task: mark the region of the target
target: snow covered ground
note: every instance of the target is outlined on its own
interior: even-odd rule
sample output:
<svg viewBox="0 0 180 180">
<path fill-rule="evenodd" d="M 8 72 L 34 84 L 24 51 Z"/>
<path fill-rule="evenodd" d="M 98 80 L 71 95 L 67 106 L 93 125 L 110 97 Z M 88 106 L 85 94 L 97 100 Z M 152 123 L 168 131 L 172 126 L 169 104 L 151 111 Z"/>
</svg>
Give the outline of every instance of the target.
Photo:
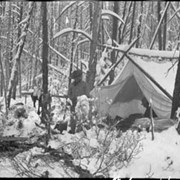
<svg viewBox="0 0 180 180">
<path fill-rule="evenodd" d="M 180 148 L 180 138 L 174 126 L 160 133 L 155 132 L 155 139 L 151 140 L 151 133 L 143 132 L 139 134 L 142 139 L 140 142 L 140 150 L 138 154 L 133 157 L 129 163 L 125 163 L 120 169 L 115 165 L 109 169 L 109 177 L 116 178 L 180 178 L 180 160 L 179 156 Z M 27 171 L 33 177 L 40 176 L 47 171 L 49 172 L 49 177 L 61 178 L 66 177 L 78 177 L 78 174 L 74 172 L 71 168 L 65 167 L 62 160 L 57 161 L 50 158 L 49 154 L 44 152 L 44 150 L 40 148 L 35 147 L 31 149 L 18 154 L 14 159 L 0 155 L 0 177 L 28 177 Z M 86 139 L 82 139 L 84 135 L 83 132 L 78 133 L 74 135 L 67 133 L 54 135 L 48 144 L 53 148 L 60 149 L 63 145 L 67 145 L 66 150 L 70 153 L 72 153 L 72 149 L 68 149 L 68 143 L 75 143 L 76 146 L 83 142 L 87 146 L 87 150 L 100 147 L 99 140 L 96 140 L 94 128 L 86 131 Z M 26 104 L 28 111 L 28 118 L 24 120 L 24 126 L 22 130 L 17 129 L 18 119 L 13 119 L 14 125 L 10 127 L 2 129 L 4 130 L 3 136 L 13 135 L 17 136 L 32 136 L 43 132 L 33 124 L 40 122 L 39 116 L 36 114 L 36 110 L 32 107 L 32 102 L 30 97 L 28 97 Z M 141 61 L 143 66 L 147 72 L 154 71 L 155 79 L 162 82 L 163 86 L 172 94 L 174 84 L 175 74 L 176 71 L 172 69 L 165 79 L 165 72 L 171 67 L 172 63 L 164 64 L 160 64 L 161 68 L 161 75 L 159 75 L 159 68 L 154 69 L 153 62 L 147 63 Z M 89 162 L 85 159 L 78 162 L 78 153 L 74 163 L 79 163 L 83 167 L 88 169 L 92 173 L 96 171 L 98 167 L 98 162 L 97 164 L 98 157 L 89 158 Z M 53 102 L 56 106 L 54 120 L 62 119 L 61 102 L 53 100 Z M 118 138 L 114 138 L 111 149 L 112 153 L 115 150 L 119 139 Z M 14 104 L 17 102 L 25 102 L 25 98 L 19 99 L 11 103 Z M 86 154 L 86 148 L 82 149 L 82 153 Z M 101 136 L 104 136 L 105 131 L 101 131 Z M 20 162 L 19 166 L 17 166 L 17 162 Z M 20 171 L 25 173 L 19 174 Z M 122 154 L 121 150 L 118 154 Z M 168 84 L 166 80 L 168 80 Z M 2 125 L 1 121 L 0 125 Z M 17 169 L 21 167 L 21 169 Z"/>
<path fill-rule="evenodd" d="M 180 178 L 180 160 L 179 156 L 180 148 L 180 137 L 177 132 L 174 126 L 160 133 L 155 133 L 155 140 L 152 141 L 151 137 L 151 133 L 141 132 L 141 137 L 143 137 L 141 141 L 141 147 L 140 151 L 129 163 L 124 165 L 122 168 L 118 169 L 114 165 L 109 171 L 109 176 L 115 178 L 115 177 L 124 178 L 126 177 L 131 178 L 143 178 L 147 177 L 156 178 Z M 79 176 L 70 169 L 66 169 L 62 167 L 64 166 L 63 161 L 56 161 L 48 160 L 49 157 L 48 154 L 44 153 L 42 149 L 34 147 L 34 148 L 24 152 L 17 155 L 15 159 L 0 156 L 0 177 L 22 177 L 22 175 L 20 175 L 15 167 L 17 161 L 23 163 L 24 169 L 29 169 L 33 168 L 34 172 L 34 177 L 38 174 L 48 171 L 49 173 L 49 177 L 77 177 Z M 65 132 L 64 135 L 57 135 L 52 138 L 49 144 L 53 148 L 57 149 L 61 147 L 62 143 L 66 144 L 82 138 L 83 134 L 82 132 L 72 135 Z M 31 118 L 31 121 L 26 120 L 26 127 L 25 125 L 26 133 L 23 130 L 24 136 L 33 131 L 34 123 L 39 121 L 37 116 L 33 115 L 33 111 L 30 111 L 29 118 Z M 90 144 L 90 147 L 97 147 L 98 143 L 95 137 L 94 131 L 90 129 L 91 130 L 86 131 L 88 139 L 85 141 Z M 97 158 L 91 158 L 89 163 L 85 162 L 89 170 L 92 174 L 96 169 L 96 164 Z M 16 128 L 16 132 L 11 130 L 11 132 L 17 133 L 16 136 L 19 132 Z M 8 133 L 10 131 L 6 131 L 5 135 L 9 135 Z M 28 167 L 28 161 L 31 166 Z M 28 104 L 31 104 L 30 99 L 29 101 Z M 26 177 L 25 172 L 23 176 Z M 44 163 L 48 161 L 50 163 Z M 46 158 L 46 161 L 43 159 Z M 81 163 L 83 164 L 83 160 Z"/>
<path fill-rule="evenodd" d="M 138 155 L 127 167 L 123 167 L 123 168 L 117 171 L 111 171 L 111 176 L 113 177 L 144 178 L 180 178 L 180 168 L 179 170 L 180 164 L 179 152 L 180 150 L 180 137 L 175 129 L 175 127 L 172 127 L 167 130 L 166 130 L 161 133 L 155 133 L 155 139 L 153 142 L 151 139 L 151 133 L 147 133 L 145 134 L 146 138 L 141 142 L 143 147 L 143 149 Z"/>
</svg>

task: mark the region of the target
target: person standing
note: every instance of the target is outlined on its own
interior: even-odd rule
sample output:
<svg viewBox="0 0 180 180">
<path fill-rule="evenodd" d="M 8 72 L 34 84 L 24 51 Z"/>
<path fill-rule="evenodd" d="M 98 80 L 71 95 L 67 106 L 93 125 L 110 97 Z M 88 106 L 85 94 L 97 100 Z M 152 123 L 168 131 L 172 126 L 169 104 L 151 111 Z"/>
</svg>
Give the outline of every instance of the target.
<svg viewBox="0 0 180 180">
<path fill-rule="evenodd" d="M 71 120 L 70 124 L 71 130 L 68 132 L 73 134 L 75 133 L 76 125 L 76 120 L 77 119 L 73 118 L 75 113 L 75 109 L 77 102 L 77 98 L 78 96 L 87 95 L 85 96 L 89 97 L 89 92 L 88 85 L 84 80 L 83 82 L 82 75 L 82 71 L 78 69 L 78 70 L 73 71 L 72 76 L 71 74 L 71 79 L 73 79 L 73 82 L 71 82 L 69 87 L 68 94 L 68 98 L 71 100 L 72 104 L 70 110 L 72 115 L 71 116 Z"/>
</svg>

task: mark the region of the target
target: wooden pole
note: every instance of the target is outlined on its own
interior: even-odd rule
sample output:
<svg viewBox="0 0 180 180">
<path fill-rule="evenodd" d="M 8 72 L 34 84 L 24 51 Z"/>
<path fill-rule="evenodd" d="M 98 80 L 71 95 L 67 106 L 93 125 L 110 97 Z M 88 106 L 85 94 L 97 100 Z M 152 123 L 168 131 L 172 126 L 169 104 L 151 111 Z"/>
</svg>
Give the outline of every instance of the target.
<svg viewBox="0 0 180 180">
<path fill-rule="evenodd" d="M 152 99 L 150 99 L 150 104 L 149 102 L 150 110 L 150 114 L 151 128 L 152 139 L 153 141 L 155 137 L 154 136 L 154 123 L 153 114 L 152 103 Z"/>
<path fill-rule="evenodd" d="M 98 84 L 99 87 L 106 79 L 110 73 L 123 59 L 128 52 L 130 50 L 140 37 L 137 37 L 129 46 L 122 56 L 119 61 L 118 61 L 114 64 L 113 64 L 109 70 L 103 78 Z"/>
<path fill-rule="evenodd" d="M 158 31 L 163 20 L 167 10 L 170 4 L 170 2 L 167 2 L 166 6 L 163 13 L 158 25 L 155 32 L 150 45 L 149 49 L 152 49 L 153 45 L 155 41 L 155 39 L 157 35 Z"/>
<path fill-rule="evenodd" d="M 146 75 L 146 77 L 152 81 L 166 96 L 171 100 L 172 100 L 172 97 L 160 84 L 152 77 L 144 70 L 136 63 L 135 63 L 131 57 L 127 54 L 127 51 L 125 51 L 124 50 L 124 54 L 137 68 Z M 117 48 L 113 47 L 113 49 L 119 51 L 123 52 L 123 51 L 119 50 L 117 46 Z M 101 85 L 102 84 L 102 80 L 106 77 L 104 77 L 98 85 Z M 118 62 L 121 61 L 122 58 L 117 62 L 117 64 L 121 62 Z M 111 68 L 106 75 L 107 76 L 111 70 Z M 118 65 L 114 64 L 115 67 Z M 103 46 L 109 48 L 111 47 Z M 112 68 L 114 68 L 113 66 Z M 137 42 L 137 39 L 136 40 Z"/>
<path fill-rule="evenodd" d="M 126 53 L 126 57 L 138 68 L 141 72 L 144 72 L 142 73 L 146 75 L 145 76 L 153 82 L 166 96 L 171 100 L 172 100 L 172 97 L 160 84 L 151 76 L 143 69 L 128 55 Z"/>
</svg>

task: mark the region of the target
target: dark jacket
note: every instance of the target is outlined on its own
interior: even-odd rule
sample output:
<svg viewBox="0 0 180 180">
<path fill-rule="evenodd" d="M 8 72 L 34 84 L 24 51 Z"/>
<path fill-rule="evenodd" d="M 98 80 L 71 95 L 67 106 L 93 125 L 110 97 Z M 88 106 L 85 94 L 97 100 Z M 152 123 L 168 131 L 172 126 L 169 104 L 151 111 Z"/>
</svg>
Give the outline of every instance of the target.
<svg viewBox="0 0 180 180">
<path fill-rule="evenodd" d="M 77 97 L 79 96 L 86 95 L 88 98 L 89 96 L 88 84 L 85 82 L 81 80 L 79 83 L 75 84 L 74 82 L 70 84 L 69 90 L 68 92 L 68 96 L 71 100 L 72 102 L 72 106 L 71 110 L 75 111 L 74 110 L 77 102 Z"/>
</svg>

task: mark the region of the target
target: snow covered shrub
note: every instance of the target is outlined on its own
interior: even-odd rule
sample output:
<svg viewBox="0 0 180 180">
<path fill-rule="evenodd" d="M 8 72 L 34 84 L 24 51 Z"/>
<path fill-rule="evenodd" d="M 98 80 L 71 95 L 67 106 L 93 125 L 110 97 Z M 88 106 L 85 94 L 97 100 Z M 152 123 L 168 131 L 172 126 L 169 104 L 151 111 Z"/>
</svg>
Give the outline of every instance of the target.
<svg viewBox="0 0 180 180">
<path fill-rule="evenodd" d="M 120 132 L 116 130 L 110 130 L 106 128 L 100 130 L 99 134 L 97 136 L 96 129 L 97 127 L 93 126 L 92 128 L 86 131 L 86 133 L 77 134 L 74 138 L 75 139 L 66 145 L 68 146 L 64 146 L 64 150 L 72 154 L 74 158 L 74 163 L 90 171 L 94 176 L 102 174 L 109 178 L 109 173 L 112 167 L 116 169 L 116 170 L 120 170 L 123 166 L 128 166 L 132 159 L 136 157 L 141 150 L 141 144 L 140 142 L 142 138 L 140 133 L 134 132 L 130 130 L 118 136 Z"/>
<path fill-rule="evenodd" d="M 77 104 L 75 108 L 76 114 L 78 118 L 78 119 L 83 120 L 87 120 L 89 111 L 89 104 L 88 97 L 85 95 L 81 95 L 83 96 L 79 96 L 77 99 Z"/>
<path fill-rule="evenodd" d="M 53 74 L 53 76 L 52 74 L 49 78 L 48 90 L 49 89 L 51 94 L 56 94 L 54 95 L 63 94 L 66 90 L 67 89 L 65 84 L 66 80 L 65 78 L 66 78 L 65 76 Z"/>
<path fill-rule="evenodd" d="M 100 81 L 109 70 L 109 68 L 111 65 L 112 64 L 110 60 L 109 61 L 108 49 L 107 51 L 106 47 L 102 53 L 102 56 L 101 57 L 97 63 L 96 68 L 96 72 L 97 76 L 96 77 L 95 84 L 98 84 Z M 109 79 L 108 77 L 105 82 L 106 85 Z"/>
</svg>

